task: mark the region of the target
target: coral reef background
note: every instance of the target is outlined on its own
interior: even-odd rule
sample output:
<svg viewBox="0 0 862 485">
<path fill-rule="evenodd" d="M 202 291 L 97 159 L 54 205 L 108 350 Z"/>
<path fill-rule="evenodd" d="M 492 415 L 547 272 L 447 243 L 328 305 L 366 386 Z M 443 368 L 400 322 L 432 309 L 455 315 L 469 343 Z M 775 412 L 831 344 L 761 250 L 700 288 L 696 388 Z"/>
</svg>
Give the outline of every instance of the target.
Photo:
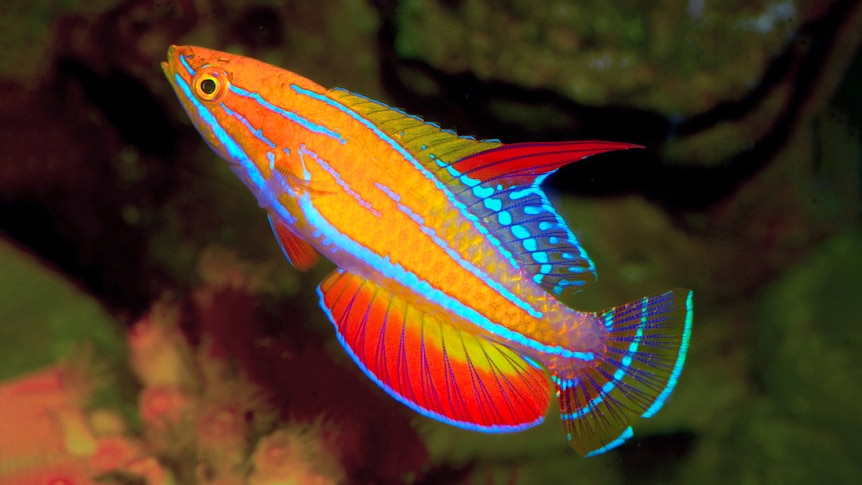
<svg viewBox="0 0 862 485">
<path fill-rule="evenodd" d="M 862 2 L 851 0 L 666 1 L 384 0 L 8 0 L 0 9 L 0 484 L 73 483 L 161 484 L 530 483 L 862 483 L 860 402 L 862 289 Z M 466 134 L 508 142 L 597 138 L 643 144 L 646 150 L 606 154 L 566 168 L 547 181 L 555 203 L 596 263 L 600 282 L 566 303 L 592 311 L 674 286 L 695 289 L 695 325 L 687 364 L 676 391 L 660 415 L 638 424 L 634 440 L 617 450 L 593 459 L 580 459 L 567 447 L 553 409 L 543 425 L 520 434 L 484 436 L 423 419 L 387 397 L 341 351 L 313 293 L 330 264 L 300 275 L 285 262 L 258 207 L 227 167 L 206 147 L 182 111 L 158 67 L 169 44 L 195 44 L 256 57 L 302 74 L 325 86 L 344 86 Z"/>
</svg>

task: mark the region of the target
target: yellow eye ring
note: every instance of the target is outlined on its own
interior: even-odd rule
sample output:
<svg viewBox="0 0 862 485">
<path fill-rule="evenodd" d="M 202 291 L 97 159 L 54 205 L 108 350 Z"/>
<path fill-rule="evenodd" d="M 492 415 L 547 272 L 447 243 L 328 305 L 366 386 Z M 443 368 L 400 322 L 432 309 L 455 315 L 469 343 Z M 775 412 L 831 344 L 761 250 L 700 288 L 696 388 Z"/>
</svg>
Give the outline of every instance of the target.
<svg viewBox="0 0 862 485">
<path fill-rule="evenodd" d="M 213 101 L 222 95 L 227 86 L 227 77 L 223 71 L 219 69 L 203 69 L 196 74 L 191 83 L 195 96 L 204 101 Z"/>
</svg>

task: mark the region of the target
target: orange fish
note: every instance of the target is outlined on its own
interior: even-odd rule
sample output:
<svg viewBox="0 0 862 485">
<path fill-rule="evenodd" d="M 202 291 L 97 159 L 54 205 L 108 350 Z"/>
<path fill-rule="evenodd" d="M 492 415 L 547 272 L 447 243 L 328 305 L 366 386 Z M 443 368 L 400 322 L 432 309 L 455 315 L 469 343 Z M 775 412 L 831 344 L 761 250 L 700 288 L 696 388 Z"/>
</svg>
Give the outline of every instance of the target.
<svg viewBox="0 0 862 485">
<path fill-rule="evenodd" d="M 569 309 L 553 296 L 573 292 L 596 279 L 594 265 L 540 187 L 543 180 L 560 167 L 598 153 L 637 147 L 631 144 L 596 141 L 507 144 L 461 136 L 369 98 L 341 89 L 327 89 L 294 73 L 246 57 L 195 47 L 171 47 L 162 69 L 195 126 L 214 151 L 227 161 L 265 210 L 284 254 L 297 269 L 308 270 L 322 254 L 339 267 L 319 287 L 320 304 L 333 324 L 342 345 L 364 372 L 394 398 L 424 415 L 458 427 L 485 432 L 511 432 L 535 426 L 543 420 L 555 389 L 567 438 L 578 454 L 595 455 L 616 447 L 632 435 L 631 423 L 639 417 L 651 417 L 665 404 L 683 368 L 692 325 L 692 292 L 678 289 L 597 313 Z"/>
</svg>

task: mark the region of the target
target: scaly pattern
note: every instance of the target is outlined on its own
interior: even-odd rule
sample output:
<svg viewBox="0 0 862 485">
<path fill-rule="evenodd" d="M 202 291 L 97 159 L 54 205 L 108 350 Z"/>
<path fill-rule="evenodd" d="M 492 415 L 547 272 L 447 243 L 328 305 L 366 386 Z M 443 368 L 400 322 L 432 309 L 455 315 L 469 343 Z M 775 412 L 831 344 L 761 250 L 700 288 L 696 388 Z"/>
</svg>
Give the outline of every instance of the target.
<svg viewBox="0 0 862 485">
<path fill-rule="evenodd" d="M 318 287 L 320 305 L 335 328 L 340 343 L 366 375 L 391 396 L 421 414 L 463 428 L 487 432 L 517 431 L 541 423 L 555 387 L 566 434 L 574 449 L 585 456 L 615 448 L 632 435 L 632 421 L 655 414 L 666 401 L 681 375 L 691 331 L 691 292 L 676 290 L 597 313 L 581 312 L 564 306 L 552 295 L 580 289 L 596 279 L 596 267 L 540 186 L 559 167 L 607 151 L 634 148 L 632 144 L 596 141 L 510 144 L 462 136 L 369 98 L 340 89 L 327 89 L 294 73 L 248 58 L 196 47 L 172 47 L 162 69 L 192 121 L 213 150 L 226 160 L 267 214 L 277 240 L 287 259 L 299 270 L 309 270 L 322 255 L 339 267 Z"/>
</svg>

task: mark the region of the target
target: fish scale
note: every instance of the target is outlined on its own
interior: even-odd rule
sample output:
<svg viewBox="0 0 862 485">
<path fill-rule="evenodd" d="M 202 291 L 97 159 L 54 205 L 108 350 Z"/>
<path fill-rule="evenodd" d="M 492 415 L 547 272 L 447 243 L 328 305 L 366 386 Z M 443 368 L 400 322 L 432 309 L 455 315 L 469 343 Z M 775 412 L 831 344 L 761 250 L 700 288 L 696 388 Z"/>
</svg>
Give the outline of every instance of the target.
<svg viewBox="0 0 862 485">
<path fill-rule="evenodd" d="M 333 325 L 340 344 L 369 378 L 395 399 L 423 415 L 462 428 L 485 432 L 519 431 L 542 423 L 554 390 L 567 440 L 579 454 L 590 456 L 611 450 L 633 435 L 632 422 L 653 416 L 667 401 L 682 372 L 692 328 L 692 292 L 673 290 L 600 312 L 579 311 L 565 306 L 552 295 L 575 291 L 595 281 L 595 267 L 571 230 L 551 205 L 540 184 L 559 167 L 606 151 L 637 148 L 627 143 L 592 141 L 508 144 L 462 136 L 375 100 L 341 89 L 327 89 L 299 75 L 249 58 L 197 47 L 170 47 L 163 71 L 196 128 L 214 151 L 228 162 L 264 210 L 284 255 L 298 270 L 310 270 L 322 254 L 339 267 L 318 286 L 319 305 Z"/>
</svg>

